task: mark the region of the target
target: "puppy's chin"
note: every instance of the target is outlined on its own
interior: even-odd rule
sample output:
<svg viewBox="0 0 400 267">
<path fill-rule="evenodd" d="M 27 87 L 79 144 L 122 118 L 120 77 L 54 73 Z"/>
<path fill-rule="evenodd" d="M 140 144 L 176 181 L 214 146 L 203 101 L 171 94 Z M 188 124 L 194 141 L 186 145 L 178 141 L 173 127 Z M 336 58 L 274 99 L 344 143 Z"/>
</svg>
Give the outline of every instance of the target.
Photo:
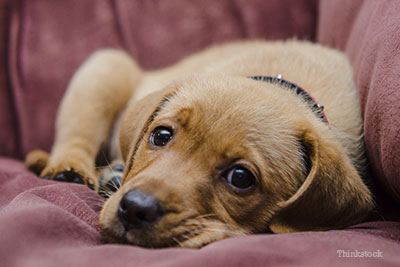
<svg viewBox="0 0 400 267">
<path fill-rule="evenodd" d="M 205 227 L 194 230 L 185 230 L 181 229 L 181 233 L 174 234 L 179 227 L 161 232 L 157 230 L 157 227 L 150 226 L 146 228 L 136 229 L 132 229 L 128 231 L 122 230 L 121 234 L 117 234 L 115 227 L 109 228 L 103 228 L 102 230 L 107 242 L 109 243 L 130 244 L 150 248 L 176 247 L 195 248 L 200 248 L 210 243 L 227 238 L 238 236 L 245 233 L 235 232 L 220 228 L 209 228 Z"/>
<path fill-rule="evenodd" d="M 167 214 L 154 224 L 145 225 L 140 228 L 126 230 L 118 218 L 117 213 L 117 205 L 119 198 L 112 196 L 104 205 L 100 215 L 99 223 L 103 236 L 108 243 L 130 244 L 150 248 L 173 247 L 199 248 L 213 242 L 230 237 L 249 234 L 239 227 L 227 224 L 215 218 L 211 218 L 205 215 L 189 213 L 185 211 Z"/>
</svg>

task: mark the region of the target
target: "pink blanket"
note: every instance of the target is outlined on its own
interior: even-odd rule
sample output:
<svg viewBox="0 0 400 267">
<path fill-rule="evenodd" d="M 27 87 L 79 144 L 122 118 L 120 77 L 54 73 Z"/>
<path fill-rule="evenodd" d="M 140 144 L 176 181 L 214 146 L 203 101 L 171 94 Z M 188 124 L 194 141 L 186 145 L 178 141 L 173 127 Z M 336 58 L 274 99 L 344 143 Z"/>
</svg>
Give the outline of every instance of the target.
<svg viewBox="0 0 400 267">
<path fill-rule="evenodd" d="M 400 2 L 392 0 L 209 0 L 193 1 L 171 0 L 166 1 L 136 0 L 77 0 L 59 1 L 37 0 L 0 0 L 0 158 L 0 250 L 0 266 L 10 267 L 67 266 L 299 266 L 400 266 L 400 139 L 400 92 L 399 88 L 400 66 Z M 50 149 L 54 134 L 54 123 L 57 108 L 71 75 L 86 57 L 96 49 L 107 47 L 123 48 L 128 51 L 146 68 L 155 68 L 167 65 L 207 45 L 234 39 L 255 38 L 284 39 L 294 37 L 308 39 L 344 50 L 353 64 L 365 122 L 365 136 L 367 153 L 370 161 L 369 185 L 374 191 L 378 207 L 374 220 L 344 230 L 273 235 L 264 234 L 223 240 L 199 249 L 170 248 L 153 250 L 132 246 L 104 244 L 97 225 L 101 198 L 84 186 L 41 180 L 26 170 L 21 160 L 27 152 L 35 148 Z"/>
<path fill-rule="evenodd" d="M 365 223 L 346 230 L 322 232 L 310 232 L 275 235 L 264 234 L 223 240 L 199 249 L 168 248 L 164 249 L 147 249 L 133 246 L 104 244 L 97 225 L 100 197 L 84 186 L 80 185 L 41 180 L 28 172 L 20 162 L 14 160 L 0 159 L 0 187 L 3 191 L 0 195 L 0 265 L 10 267 L 14 266 L 47 267 L 94 266 L 98 267 L 123 266 L 202 266 L 299 266 L 397 266 L 400 262 L 399 254 L 400 248 L 400 222 L 385 222 Z M 360 253 L 365 251 L 377 257 L 352 258 L 343 256 L 356 250 Z"/>
</svg>

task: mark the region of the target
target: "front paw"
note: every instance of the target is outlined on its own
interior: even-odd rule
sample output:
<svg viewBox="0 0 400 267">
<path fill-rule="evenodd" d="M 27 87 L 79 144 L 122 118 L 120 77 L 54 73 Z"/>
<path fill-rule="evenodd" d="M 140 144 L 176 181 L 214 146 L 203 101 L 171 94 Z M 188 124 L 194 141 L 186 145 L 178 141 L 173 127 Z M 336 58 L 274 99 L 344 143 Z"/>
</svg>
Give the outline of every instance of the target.
<svg viewBox="0 0 400 267">
<path fill-rule="evenodd" d="M 77 183 L 80 184 L 84 184 L 83 179 L 83 177 L 72 169 L 71 170 L 67 170 L 56 173 L 52 179 L 56 181 L 67 182 Z M 42 177 L 44 179 L 51 179 L 51 173 L 50 175 L 49 173 Z"/>
<path fill-rule="evenodd" d="M 47 164 L 49 158 L 49 154 L 46 152 L 42 150 L 33 150 L 26 156 L 25 163 L 28 169 L 35 173 L 36 175 L 40 175 L 45 168 Z"/>
<path fill-rule="evenodd" d="M 72 161 L 67 161 L 62 163 L 56 164 L 50 164 L 41 172 L 40 177 L 44 179 L 57 181 L 64 182 L 68 182 L 81 184 L 85 184 L 90 188 L 94 190 L 98 188 L 95 178 L 94 180 L 95 175 L 91 174 L 89 170 L 92 168 L 82 166 L 80 163 Z"/>
</svg>

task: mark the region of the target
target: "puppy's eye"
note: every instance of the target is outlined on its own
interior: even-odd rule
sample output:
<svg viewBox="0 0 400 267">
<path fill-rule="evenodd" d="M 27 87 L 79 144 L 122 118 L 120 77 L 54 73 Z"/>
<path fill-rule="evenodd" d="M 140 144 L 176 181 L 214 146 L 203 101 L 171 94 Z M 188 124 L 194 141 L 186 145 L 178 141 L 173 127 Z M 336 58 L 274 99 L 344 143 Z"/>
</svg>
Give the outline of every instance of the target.
<svg viewBox="0 0 400 267">
<path fill-rule="evenodd" d="M 173 130 L 170 128 L 162 126 L 155 128 L 151 134 L 150 135 L 149 140 L 150 144 L 156 146 L 160 147 L 164 146 L 172 139 L 173 135 Z"/>
<path fill-rule="evenodd" d="M 254 176 L 250 171 L 243 167 L 239 166 L 238 166 L 231 169 L 227 172 L 225 177 L 227 181 L 232 187 L 243 190 L 244 189 L 249 189 L 254 185 L 256 180 Z"/>
</svg>

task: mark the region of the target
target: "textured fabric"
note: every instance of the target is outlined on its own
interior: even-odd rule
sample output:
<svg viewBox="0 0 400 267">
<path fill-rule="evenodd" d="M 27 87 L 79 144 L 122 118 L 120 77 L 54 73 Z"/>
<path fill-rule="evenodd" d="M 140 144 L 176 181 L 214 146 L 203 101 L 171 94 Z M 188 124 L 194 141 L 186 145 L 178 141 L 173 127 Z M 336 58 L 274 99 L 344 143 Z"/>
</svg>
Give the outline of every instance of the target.
<svg viewBox="0 0 400 267">
<path fill-rule="evenodd" d="M 182 266 L 291 266 L 400 266 L 400 222 L 385 222 L 365 223 L 346 230 L 322 232 L 309 232 L 275 235 L 258 235 L 227 239 L 213 243 L 200 249 L 167 248 L 163 249 L 146 249 L 134 246 L 103 244 L 97 226 L 100 197 L 82 185 L 40 180 L 26 170 L 22 164 L 15 160 L 0 159 L 0 186 L 2 190 L 0 197 L 0 258 L 1 266 L 57 267 L 84 266 L 108 267 L 113 266 L 169 266 L 173 267 Z M 382 257 L 347 258 L 339 257 L 338 250 L 349 252 L 363 251 L 381 253 Z"/>
<path fill-rule="evenodd" d="M 371 164 L 372 174 L 384 187 L 389 194 L 400 203 L 400 90 L 399 86 L 400 68 L 400 2 L 387 0 L 376 1 L 372 0 L 360 1 L 349 1 L 343 0 L 335 1 L 323 0 L 320 4 L 318 35 L 318 41 L 323 44 L 329 45 L 345 51 L 352 62 L 355 72 L 355 77 L 358 88 L 364 120 L 364 129 L 367 154 Z"/>
<path fill-rule="evenodd" d="M 8 43 L 7 42 L 10 29 L 10 23 L 11 9 L 9 4 L 8 6 L 8 1 L 0 0 L 0 155 L 6 155 L 16 157 L 18 156 L 19 146 L 18 148 L 17 122 L 14 112 L 14 108 L 12 104 L 12 97 L 9 78 L 7 70 Z"/>
</svg>

